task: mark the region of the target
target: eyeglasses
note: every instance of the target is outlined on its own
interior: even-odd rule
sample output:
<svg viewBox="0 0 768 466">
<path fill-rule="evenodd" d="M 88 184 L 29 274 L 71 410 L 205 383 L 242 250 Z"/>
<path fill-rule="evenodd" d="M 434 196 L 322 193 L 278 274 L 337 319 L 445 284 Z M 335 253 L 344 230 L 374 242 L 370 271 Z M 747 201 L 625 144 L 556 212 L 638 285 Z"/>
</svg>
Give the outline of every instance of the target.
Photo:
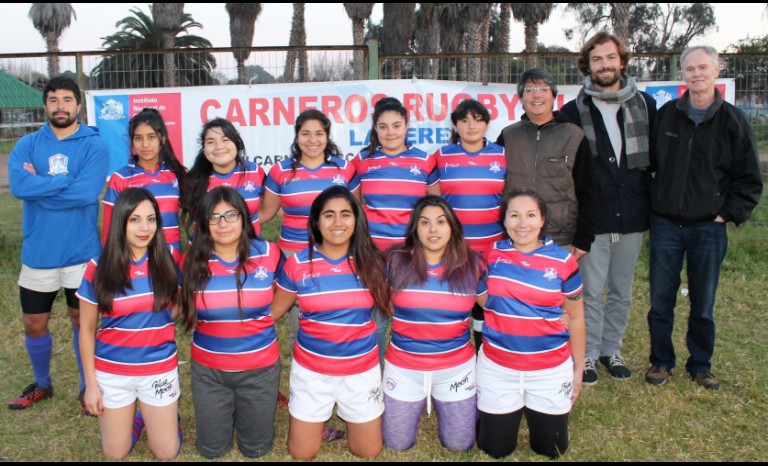
<svg viewBox="0 0 768 466">
<path fill-rule="evenodd" d="M 524 88 L 524 92 L 528 94 L 534 94 L 546 92 L 550 91 L 551 88 L 548 86 L 544 86 L 540 87 L 526 87 Z"/>
<path fill-rule="evenodd" d="M 218 225 L 221 221 L 222 217 L 228 223 L 233 223 L 237 222 L 240 216 L 240 212 L 231 210 L 221 214 L 213 214 L 209 219 L 209 225 Z"/>
</svg>

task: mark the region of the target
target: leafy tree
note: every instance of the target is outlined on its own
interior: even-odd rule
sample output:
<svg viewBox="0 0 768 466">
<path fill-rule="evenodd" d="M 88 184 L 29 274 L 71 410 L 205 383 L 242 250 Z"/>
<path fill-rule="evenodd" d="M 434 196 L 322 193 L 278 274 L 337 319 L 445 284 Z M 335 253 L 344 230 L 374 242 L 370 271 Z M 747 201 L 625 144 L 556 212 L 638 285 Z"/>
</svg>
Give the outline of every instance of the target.
<svg viewBox="0 0 768 466">
<path fill-rule="evenodd" d="M 375 3 L 343 3 L 345 10 L 352 23 L 353 41 L 353 45 L 363 45 L 365 42 L 365 23 L 370 17 Z M 364 52 L 355 50 L 353 58 L 354 78 L 359 80 L 364 78 Z"/>
<path fill-rule="evenodd" d="M 162 33 L 162 49 L 173 49 L 175 45 L 175 38 L 184 16 L 184 3 L 152 3 L 151 8 L 152 16 L 155 23 Z M 174 52 L 164 52 L 164 81 L 166 87 L 173 87 L 177 86 L 177 73 L 174 56 Z"/>
<path fill-rule="evenodd" d="M 72 19 L 76 19 L 76 13 L 70 3 L 33 3 L 29 13 L 29 17 L 32 21 L 33 25 L 39 32 L 45 40 L 47 52 L 52 53 L 59 52 L 59 40 L 64 30 L 71 25 Z M 50 77 L 58 75 L 60 71 L 58 56 L 48 57 L 48 72 Z"/>
<path fill-rule="evenodd" d="M 269 84 L 276 83 L 277 79 L 259 65 L 246 65 L 243 70 L 244 72 L 245 84 Z M 240 77 L 235 80 L 230 80 L 227 84 L 239 84 Z"/>
<path fill-rule="evenodd" d="M 598 30 L 612 28 L 615 33 L 624 40 L 633 51 L 646 53 L 651 52 L 678 52 L 684 49 L 694 38 L 705 34 L 715 27 L 715 19 L 713 7 L 708 3 L 676 4 L 643 3 L 621 4 L 569 3 L 567 7 L 575 12 L 580 26 L 574 29 L 566 29 L 566 37 L 570 39 L 578 32 L 584 40 Z"/>
<path fill-rule="evenodd" d="M 226 3 L 225 8 L 228 13 L 230 21 L 230 25 L 231 47 L 252 47 L 255 30 L 255 23 L 262 10 L 262 3 Z M 250 50 L 232 51 L 237 64 L 238 80 L 238 84 L 245 84 L 248 80 L 245 75 L 245 62 L 248 58 L 250 54 Z"/>
<path fill-rule="evenodd" d="M 525 45 L 525 52 L 529 54 L 526 58 L 526 67 L 531 68 L 535 67 L 537 63 L 537 57 L 534 55 L 537 49 L 539 30 L 538 32 L 539 25 L 547 21 L 554 7 L 554 3 L 513 3 L 511 6 L 513 17 L 518 21 L 524 23 Z"/>
<path fill-rule="evenodd" d="M 163 73 L 164 65 L 163 53 L 131 53 L 111 54 L 109 52 L 153 50 L 162 48 L 163 43 L 162 32 L 149 15 L 137 8 L 129 10 L 133 15 L 120 20 L 115 24 L 120 30 L 115 34 L 102 38 L 105 55 L 101 62 L 93 69 L 92 77 L 101 89 L 126 88 L 143 88 L 162 87 L 165 81 Z M 202 50 L 195 53 L 188 52 L 175 54 L 175 68 L 179 70 L 179 86 L 208 85 L 215 83 L 211 74 L 216 65 L 215 59 L 211 53 Z M 194 21 L 189 13 L 184 13 L 175 37 L 174 48 L 181 49 L 203 49 L 210 48 L 211 44 L 207 39 L 187 33 L 193 28 L 202 28 L 201 24 Z"/>
<path fill-rule="evenodd" d="M 297 61 L 299 74 L 298 78 L 299 82 L 307 82 L 309 77 L 307 50 L 292 50 L 287 53 L 284 74 L 284 82 L 293 82 L 295 75 L 295 69 Z M 293 13 L 292 24 L 289 42 L 289 47 L 297 47 L 306 46 L 305 7 L 305 3 L 293 3 Z"/>
<path fill-rule="evenodd" d="M 747 93 L 746 98 L 750 100 L 758 100 L 765 104 L 768 100 L 768 52 L 768 34 L 761 37 L 753 38 L 747 37 L 728 47 L 727 52 L 739 55 L 737 56 L 724 56 L 725 65 L 721 73 L 721 77 L 733 77 L 736 81 L 736 88 Z"/>
</svg>

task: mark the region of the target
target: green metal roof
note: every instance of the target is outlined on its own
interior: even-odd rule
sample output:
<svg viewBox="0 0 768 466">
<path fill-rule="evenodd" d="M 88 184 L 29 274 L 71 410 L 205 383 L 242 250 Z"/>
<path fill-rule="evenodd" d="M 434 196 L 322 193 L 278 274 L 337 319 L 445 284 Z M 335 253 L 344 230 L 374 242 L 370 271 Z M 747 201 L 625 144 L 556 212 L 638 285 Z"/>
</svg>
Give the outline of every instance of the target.
<svg viewBox="0 0 768 466">
<path fill-rule="evenodd" d="M 42 108 L 43 101 L 42 98 L 42 92 L 30 86 L 24 82 L 0 69 L 0 109 L 33 108 Z"/>
</svg>

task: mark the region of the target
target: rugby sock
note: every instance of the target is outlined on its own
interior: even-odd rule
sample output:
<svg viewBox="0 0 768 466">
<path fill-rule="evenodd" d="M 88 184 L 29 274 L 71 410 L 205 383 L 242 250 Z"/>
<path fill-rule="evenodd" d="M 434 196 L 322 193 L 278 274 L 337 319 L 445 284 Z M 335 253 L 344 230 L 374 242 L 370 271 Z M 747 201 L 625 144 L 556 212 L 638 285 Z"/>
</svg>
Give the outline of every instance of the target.
<svg viewBox="0 0 768 466">
<path fill-rule="evenodd" d="M 141 436 L 142 431 L 145 425 L 141 411 L 137 411 L 134 417 L 133 422 L 132 429 L 131 450 L 136 445 Z"/>
<path fill-rule="evenodd" d="M 73 347 L 76 360 L 78 367 L 80 382 L 79 388 L 81 390 L 85 389 L 85 384 L 84 375 L 81 357 L 79 349 L 79 337 L 80 329 L 77 327 L 72 327 L 73 335 Z"/>
<path fill-rule="evenodd" d="M 51 387 L 50 365 L 53 342 L 52 335 L 48 332 L 40 337 L 34 338 L 27 336 L 25 338 L 26 349 L 29 356 L 33 371 L 36 384 L 42 388 L 46 388 Z"/>
<path fill-rule="evenodd" d="M 475 443 L 477 407 L 476 397 L 474 396 L 467 399 L 458 401 L 444 401 L 434 400 L 438 418 L 438 433 L 441 444 L 448 449 L 456 451 L 467 451 L 474 447 Z"/>
</svg>

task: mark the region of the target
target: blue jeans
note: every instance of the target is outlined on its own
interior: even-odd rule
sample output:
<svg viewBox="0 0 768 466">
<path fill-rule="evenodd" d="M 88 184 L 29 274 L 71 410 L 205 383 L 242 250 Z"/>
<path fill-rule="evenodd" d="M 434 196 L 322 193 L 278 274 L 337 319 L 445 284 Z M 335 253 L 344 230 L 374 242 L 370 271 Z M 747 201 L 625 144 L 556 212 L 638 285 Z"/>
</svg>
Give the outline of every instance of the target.
<svg viewBox="0 0 768 466">
<path fill-rule="evenodd" d="M 676 299 L 681 280 L 682 265 L 685 257 L 690 304 L 686 344 L 690 354 L 685 366 L 688 372 L 710 371 L 715 342 L 714 305 L 720 270 L 727 248 L 727 232 L 725 223 L 711 222 L 686 226 L 682 226 L 656 215 L 652 215 L 650 230 L 650 281 L 651 309 L 648 315 L 651 347 L 650 360 L 652 365 L 674 368 L 676 363 L 672 337 Z"/>
</svg>

